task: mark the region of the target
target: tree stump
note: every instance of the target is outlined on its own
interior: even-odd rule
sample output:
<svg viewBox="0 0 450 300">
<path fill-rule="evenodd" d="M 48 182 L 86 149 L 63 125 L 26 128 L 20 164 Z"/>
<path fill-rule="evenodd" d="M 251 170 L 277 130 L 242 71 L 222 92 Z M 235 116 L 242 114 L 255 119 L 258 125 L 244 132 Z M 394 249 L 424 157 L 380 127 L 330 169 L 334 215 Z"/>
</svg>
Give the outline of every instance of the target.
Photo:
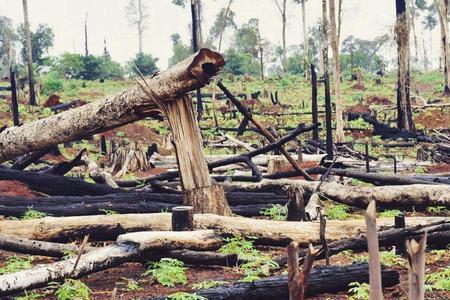
<svg viewBox="0 0 450 300">
<path fill-rule="evenodd" d="M 183 192 L 183 204 L 194 208 L 194 213 L 211 213 L 221 215 L 231 215 L 231 211 L 226 200 L 223 186 L 214 185 L 209 174 L 208 166 L 203 154 L 203 145 L 200 131 L 198 123 L 196 119 L 192 103 L 190 97 L 186 95 L 164 104 L 165 111 L 172 131 L 173 138 L 172 142 L 174 146 L 177 159 L 177 163 L 180 174 Z"/>
</svg>

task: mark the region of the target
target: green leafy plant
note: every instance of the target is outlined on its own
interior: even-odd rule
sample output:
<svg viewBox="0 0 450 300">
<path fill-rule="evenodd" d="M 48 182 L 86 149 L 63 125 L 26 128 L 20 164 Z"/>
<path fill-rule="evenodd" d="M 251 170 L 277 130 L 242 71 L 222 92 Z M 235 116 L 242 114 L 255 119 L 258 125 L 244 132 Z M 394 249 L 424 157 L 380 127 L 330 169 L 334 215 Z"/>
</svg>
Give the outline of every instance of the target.
<svg viewBox="0 0 450 300">
<path fill-rule="evenodd" d="M 352 282 L 349 285 L 350 289 L 349 290 L 350 295 L 349 299 L 354 300 L 364 300 L 369 299 L 369 284 L 366 283 Z"/>
<path fill-rule="evenodd" d="M 5 262 L 4 267 L 0 268 L 0 275 L 16 272 L 26 269 L 28 269 L 32 267 L 32 261 L 35 259 L 31 256 L 21 257 L 14 255 L 9 257 L 7 257 Z"/>
<path fill-rule="evenodd" d="M 26 211 L 21 218 L 21 219 L 25 220 L 30 219 L 36 219 L 43 218 L 47 216 L 46 213 L 41 212 L 33 209 L 33 206 L 29 206 Z"/>
<path fill-rule="evenodd" d="M 394 253 L 393 249 L 392 251 L 381 251 L 379 252 L 380 260 L 381 264 L 391 267 L 392 266 L 404 266 L 406 261 L 399 256 Z"/>
<path fill-rule="evenodd" d="M 31 300 L 40 299 L 44 297 L 45 296 L 38 293 L 34 292 L 29 293 L 25 290 L 23 295 L 21 296 L 14 297 L 14 300 Z"/>
<path fill-rule="evenodd" d="M 265 208 L 260 211 L 261 215 L 268 217 L 273 220 L 278 221 L 282 221 L 286 220 L 287 212 L 287 207 L 279 204 L 274 204 L 269 208 Z"/>
<path fill-rule="evenodd" d="M 165 286 L 172 287 L 178 284 L 182 284 L 183 285 L 187 283 L 187 280 L 185 272 L 186 268 L 184 267 L 184 263 L 176 259 L 168 258 L 163 258 L 158 262 L 152 262 L 149 264 L 149 268 L 146 272 L 141 275 L 146 276 L 150 276 L 153 278 L 159 283 Z"/>
<path fill-rule="evenodd" d="M 254 248 L 253 240 L 247 240 L 239 236 L 234 237 L 225 239 L 226 244 L 222 246 L 218 251 L 225 254 L 238 254 L 239 258 L 247 262 L 240 265 L 239 264 L 239 268 L 244 274 L 245 277 L 240 281 L 248 282 L 252 282 L 259 279 L 263 276 L 268 276 L 272 270 L 279 268 L 279 265 L 270 258 Z"/>
<path fill-rule="evenodd" d="M 340 204 L 336 204 L 331 206 L 327 209 L 327 216 L 329 219 L 342 220 L 347 219 L 349 216 L 348 212 L 348 208 L 346 205 Z"/>
<path fill-rule="evenodd" d="M 175 293 L 168 295 L 167 299 L 172 300 L 208 300 L 207 298 L 200 296 L 194 293 L 178 292 L 176 293 Z"/>
<path fill-rule="evenodd" d="M 127 291 L 131 292 L 135 291 L 139 291 L 143 289 L 140 285 L 138 281 L 131 279 L 126 279 L 127 283 L 126 288 Z"/>
<path fill-rule="evenodd" d="M 191 287 L 196 290 L 202 289 L 206 289 L 222 285 L 226 285 L 229 283 L 226 281 L 222 281 L 206 280 L 208 281 L 203 281 L 199 283 L 194 284 L 193 283 Z"/>
<path fill-rule="evenodd" d="M 77 254 L 76 252 L 68 250 L 64 250 L 66 251 L 63 251 L 63 255 L 64 254 L 62 258 L 62 259 L 66 260 L 64 259 L 69 259 L 74 258 Z"/>
<path fill-rule="evenodd" d="M 99 209 L 99 211 L 105 213 L 107 215 L 117 215 L 118 213 L 117 211 L 105 209 Z"/>
<path fill-rule="evenodd" d="M 386 210 L 380 213 L 380 217 L 394 217 L 400 215 L 402 212 L 400 210 L 394 209 L 392 210 Z"/>
<path fill-rule="evenodd" d="M 444 206 L 431 206 L 426 208 L 427 212 L 438 214 L 443 213 L 447 211 L 447 208 Z"/>
<path fill-rule="evenodd" d="M 435 290 L 450 291 L 450 267 L 446 267 L 446 268 L 438 272 L 435 272 L 431 274 L 426 275 L 426 280 L 425 278 L 426 285 L 426 289 L 430 291 L 431 290 Z"/>
<path fill-rule="evenodd" d="M 91 291 L 84 283 L 79 280 L 70 279 L 66 279 L 63 284 L 59 285 L 55 292 L 55 296 L 56 296 L 58 300 L 90 300 Z"/>
</svg>

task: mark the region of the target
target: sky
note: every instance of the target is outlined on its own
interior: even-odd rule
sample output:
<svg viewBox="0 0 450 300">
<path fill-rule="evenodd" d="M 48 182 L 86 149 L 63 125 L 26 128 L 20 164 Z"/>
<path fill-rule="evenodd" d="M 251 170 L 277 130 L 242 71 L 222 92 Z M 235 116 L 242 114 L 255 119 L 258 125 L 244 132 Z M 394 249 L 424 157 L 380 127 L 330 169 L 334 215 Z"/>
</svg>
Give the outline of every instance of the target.
<svg viewBox="0 0 450 300">
<path fill-rule="evenodd" d="M 136 54 L 138 47 L 137 29 L 129 25 L 124 9 L 130 0 L 28 0 L 30 24 L 33 30 L 40 23 L 45 23 L 51 26 L 55 34 L 54 46 L 49 55 L 57 55 L 67 52 L 84 53 L 84 19 L 87 11 L 88 15 L 88 32 L 89 52 L 98 55 L 103 53 L 105 39 L 107 43 L 107 48 L 114 60 L 124 63 Z M 170 35 L 174 33 L 180 33 L 183 41 L 188 44 L 191 36 L 188 27 L 191 20 L 190 9 L 174 6 L 171 0 L 146 0 L 149 8 L 148 28 L 143 39 L 143 51 L 159 58 L 158 66 L 164 70 L 167 66 L 168 60 L 172 53 Z M 365 39 L 372 39 L 391 30 L 395 21 L 395 6 L 393 0 L 343 0 L 343 9 L 342 40 L 349 35 Z M 236 14 L 236 22 L 238 26 L 246 22 L 251 18 L 259 18 L 263 37 L 275 44 L 281 45 L 281 17 L 273 0 L 235 0 L 232 7 Z M 301 18 L 301 6 L 288 0 L 287 33 L 287 45 L 299 44 L 303 41 Z M 23 22 L 22 1 L 16 0 L 0 0 L 0 15 L 11 18 L 15 26 Z M 218 11 L 227 5 L 227 0 L 204 0 L 203 25 L 204 35 L 208 32 Z M 315 24 L 321 17 L 321 0 L 309 0 L 306 5 L 308 26 Z M 436 58 L 439 54 L 439 32 L 437 27 L 432 35 L 433 52 Z M 420 46 L 422 43 L 422 26 L 418 20 L 417 25 Z M 224 50 L 230 45 L 231 35 L 229 32 L 225 39 Z M 384 55 L 392 54 L 392 47 L 386 47 Z M 425 37 L 428 45 L 429 38 L 426 32 Z"/>
</svg>

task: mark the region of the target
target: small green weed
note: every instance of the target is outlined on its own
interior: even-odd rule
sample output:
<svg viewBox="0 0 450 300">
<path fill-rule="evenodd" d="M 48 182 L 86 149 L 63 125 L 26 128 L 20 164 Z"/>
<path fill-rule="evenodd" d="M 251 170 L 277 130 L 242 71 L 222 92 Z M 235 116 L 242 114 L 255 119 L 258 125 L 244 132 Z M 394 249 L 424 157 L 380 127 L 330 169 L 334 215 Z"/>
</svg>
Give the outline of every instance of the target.
<svg viewBox="0 0 450 300">
<path fill-rule="evenodd" d="M 33 209 L 33 206 L 29 206 L 25 212 L 22 216 L 21 218 L 22 220 L 35 219 L 43 218 L 47 216 L 46 213 L 41 212 Z"/>
<path fill-rule="evenodd" d="M 352 282 L 349 284 L 350 290 L 349 288 L 349 293 L 351 294 L 349 298 L 351 300 L 364 300 L 369 299 L 369 284 L 366 283 Z"/>
<path fill-rule="evenodd" d="M 32 261 L 35 259 L 31 256 L 24 257 L 20 257 L 18 256 L 14 255 L 7 258 L 4 267 L 0 268 L 0 275 L 17 272 L 22 270 L 31 268 L 32 266 Z"/>
<path fill-rule="evenodd" d="M 178 284 L 186 284 L 187 280 L 185 272 L 186 268 L 184 267 L 184 263 L 176 259 L 167 258 L 163 258 L 158 262 L 151 262 L 149 265 L 149 269 L 141 276 L 150 276 L 155 279 L 159 283 L 165 286 L 172 287 Z"/>
<path fill-rule="evenodd" d="M 332 220 L 344 220 L 348 218 L 349 216 L 348 212 L 347 214 L 348 208 L 346 205 L 341 204 L 337 204 L 329 207 L 328 208 L 326 211 L 327 213 L 327 217 Z"/>
<path fill-rule="evenodd" d="M 23 295 L 21 296 L 14 297 L 14 300 L 33 300 L 40 299 L 44 297 L 45 296 L 38 293 L 34 292 L 29 293 L 25 290 Z"/>
<path fill-rule="evenodd" d="M 66 279 L 63 284 L 59 285 L 55 292 L 55 296 L 56 296 L 58 300 L 90 300 L 91 291 L 84 283 L 79 280 L 70 279 Z"/>
<path fill-rule="evenodd" d="M 380 260 L 381 264 L 382 264 L 389 267 L 396 266 L 403 266 L 406 264 L 405 260 L 400 257 L 401 256 L 396 255 L 394 251 L 393 250 L 391 251 L 381 251 L 379 252 Z"/>
<path fill-rule="evenodd" d="M 193 284 L 191 287 L 196 290 L 202 289 L 206 289 L 222 285 L 226 285 L 229 283 L 226 281 L 216 281 L 210 280 L 212 281 L 207 280 L 209 281 L 203 281 L 199 283 Z"/>
<path fill-rule="evenodd" d="M 446 267 L 446 268 L 438 272 L 426 275 L 426 288 L 428 291 L 435 290 L 450 291 L 450 267 Z"/>
<path fill-rule="evenodd" d="M 261 215 L 268 217 L 273 220 L 278 221 L 282 221 L 286 220 L 287 212 L 287 207 L 279 204 L 274 204 L 269 208 L 265 208 L 260 211 Z"/>
<path fill-rule="evenodd" d="M 401 211 L 396 209 L 391 209 L 393 210 L 386 210 L 382 212 L 380 212 L 379 216 L 382 217 L 394 217 L 400 215 L 402 212 Z"/>
<path fill-rule="evenodd" d="M 105 209 L 99 209 L 99 211 L 105 213 L 105 215 L 117 215 L 118 213 L 117 211 Z"/>
<path fill-rule="evenodd" d="M 176 293 L 175 293 L 168 295 L 167 299 L 172 300 L 208 300 L 207 298 L 200 296 L 194 293 L 178 292 Z"/>
</svg>

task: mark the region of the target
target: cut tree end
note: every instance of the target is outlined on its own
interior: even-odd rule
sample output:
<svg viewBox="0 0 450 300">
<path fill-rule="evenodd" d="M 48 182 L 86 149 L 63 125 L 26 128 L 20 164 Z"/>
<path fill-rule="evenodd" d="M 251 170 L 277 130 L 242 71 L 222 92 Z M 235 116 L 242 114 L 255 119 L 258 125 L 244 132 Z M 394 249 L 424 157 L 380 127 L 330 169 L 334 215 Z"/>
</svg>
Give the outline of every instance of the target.
<svg viewBox="0 0 450 300">
<path fill-rule="evenodd" d="M 188 68 L 191 74 L 201 82 L 206 83 L 221 70 L 225 63 L 224 59 L 221 54 L 206 48 L 202 48 L 195 56 L 192 62 Z"/>
</svg>

